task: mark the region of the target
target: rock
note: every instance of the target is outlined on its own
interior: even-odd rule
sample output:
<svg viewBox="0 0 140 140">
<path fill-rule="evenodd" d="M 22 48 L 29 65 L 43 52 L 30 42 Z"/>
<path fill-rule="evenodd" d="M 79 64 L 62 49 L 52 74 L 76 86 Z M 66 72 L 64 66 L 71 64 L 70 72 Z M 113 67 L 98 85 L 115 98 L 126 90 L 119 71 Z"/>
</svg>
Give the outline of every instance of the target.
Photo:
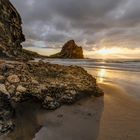
<svg viewBox="0 0 140 140">
<path fill-rule="evenodd" d="M 16 75 L 12 75 L 7 78 L 7 79 L 9 83 L 19 83 L 20 81 L 19 77 Z"/>
<path fill-rule="evenodd" d="M 10 85 L 6 87 L 8 88 L 7 89 L 11 96 L 13 96 L 15 94 L 16 90 L 16 86 L 14 85 Z"/>
<path fill-rule="evenodd" d="M 0 84 L 0 93 L 6 94 L 9 98 L 10 96 L 10 95 L 6 89 L 5 85 L 4 84 Z"/>
<path fill-rule="evenodd" d="M 54 100 L 52 97 L 48 96 L 46 96 L 45 102 L 53 102 Z"/>
<path fill-rule="evenodd" d="M 60 107 L 60 103 L 55 100 L 53 100 L 55 99 L 49 96 L 46 96 L 46 97 L 43 103 L 43 107 L 49 110 L 53 110 L 59 107 Z"/>
<path fill-rule="evenodd" d="M 0 76 L 0 83 L 4 83 L 5 81 L 5 77 L 1 75 Z"/>
<path fill-rule="evenodd" d="M 7 74 L 5 73 L 11 69 L 14 69 L 14 66 L 9 64 L 4 63 L 0 64 L 0 68 L 3 74 L 4 73 Z"/>
<path fill-rule="evenodd" d="M 32 78 L 31 81 L 32 84 L 38 85 L 40 83 L 38 81 Z"/>
<path fill-rule="evenodd" d="M 14 128 L 14 124 L 13 119 L 12 120 L 14 114 L 14 110 L 9 100 L 8 96 L 0 91 L 0 135 L 4 134 L 5 133 L 11 132 Z"/>
<path fill-rule="evenodd" d="M 65 95 L 61 97 L 60 102 L 64 104 L 71 104 L 75 102 L 76 100 L 75 96 L 67 95 Z"/>
<path fill-rule="evenodd" d="M 17 89 L 16 90 L 17 92 L 24 93 L 26 92 L 26 88 L 21 85 L 18 85 Z"/>
<path fill-rule="evenodd" d="M 45 64 L 43 60 L 39 60 L 38 64 L 39 63 L 41 65 Z"/>
<path fill-rule="evenodd" d="M 65 44 L 64 45 L 62 48 L 61 52 L 50 56 L 52 58 L 62 58 L 77 59 L 83 59 L 84 58 L 83 51 L 82 47 L 77 46 L 74 40 L 71 40 L 69 41 Z"/>
</svg>

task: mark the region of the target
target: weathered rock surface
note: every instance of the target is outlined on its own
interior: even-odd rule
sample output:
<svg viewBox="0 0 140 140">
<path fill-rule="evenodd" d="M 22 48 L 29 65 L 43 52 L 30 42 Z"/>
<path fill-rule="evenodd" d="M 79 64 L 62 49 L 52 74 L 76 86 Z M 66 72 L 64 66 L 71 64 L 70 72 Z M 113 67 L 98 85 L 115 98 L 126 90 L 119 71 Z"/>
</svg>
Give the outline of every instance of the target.
<svg viewBox="0 0 140 140">
<path fill-rule="evenodd" d="M 26 63 L 13 61 L 11 62 L 4 62 L 0 63 L 0 74 L 4 80 L 3 84 L 1 84 L 0 89 L 1 87 L 0 92 L 4 95 L 10 98 L 11 101 L 19 103 L 25 101 L 32 99 L 36 99 L 42 106 L 43 107 L 47 109 L 52 110 L 57 108 L 64 104 L 71 104 L 80 99 L 87 96 L 95 96 L 95 97 L 104 95 L 103 94 L 103 93 L 98 87 L 96 83 L 96 79 L 94 78 L 90 75 L 82 68 L 75 66 L 71 66 L 65 67 L 67 66 L 54 65 L 47 63 L 42 62 L 44 61 L 36 62 L 28 62 Z M 7 130 L 9 130 L 9 127 L 7 127 Z M 7 97 L 7 101 L 9 100 Z"/>
<path fill-rule="evenodd" d="M 21 43 L 26 40 L 22 32 L 22 26 L 21 28 L 22 21 L 20 16 L 16 9 L 13 6 L 10 2 L 9 0 L 0 0 L 0 58 L 6 58 L 4 57 L 11 58 L 29 59 L 30 59 L 34 57 L 41 57 L 40 55 L 34 52 L 29 51 L 22 49 L 22 47 Z"/>
<path fill-rule="evenodd" d="M 19 44 L 25 40 L 24 35 L 23 35 L 21 26 L 22 22 L 20 16 L 17 11 L 9 1 L 10 0 L 0 0 L 0 57 L 6 56 L 8 57 L 17 56 L 21 55 L 22 50 L 22 46 Z"/>
<path fill-rule="evenodd" d="M 69 41 L 65 44 L 64 45 L 62 48 L 61 52 L 50 56 L 50 57 L 55 58 L 62 58 L 77 59 L 83 59 L 84 58 L 83 51 L 82 47 L 77 46 L 74 40 L 71 40 Z"/>
<path fill-rule="evenodd" d="M 12 119 L 14 114 L 14 109 L 13 109 L 9 100 L 8 96 L 0 91 L 0 135 L 11 131 L 14 129 L 14 124 Z"/>
</svg>

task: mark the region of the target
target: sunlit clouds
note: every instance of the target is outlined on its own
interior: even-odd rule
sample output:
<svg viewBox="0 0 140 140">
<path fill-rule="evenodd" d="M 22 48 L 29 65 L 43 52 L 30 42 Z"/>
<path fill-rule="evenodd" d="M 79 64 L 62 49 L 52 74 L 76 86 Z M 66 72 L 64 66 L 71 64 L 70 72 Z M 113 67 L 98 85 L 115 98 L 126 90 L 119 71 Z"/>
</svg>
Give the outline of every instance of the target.
<svg viewBox="0 0 140 140">
<path fill-rule="evenodd" d="M 139 58 L 140 54 L 140 49 L 138 48 L 134 49 L 126 48 L 101 48 L 96 50 L 90 51 L 85 51 L 86 58 L 87 57 L 101 59 L 124 59 L 122 58 L 127 59 L 135 59 Z"/>
<path fill-rule="evenodd" d="M 27 49 L 36 48 L 33 50 L 43 54 L 48 55 L 58 51 L 67 40 L 74 39 L 78 45 L 83 47 L 84 51 L 86 57 L 95 58 L 103 57 L 106 58 L 140 58 L 140 1 L 138 0 L 39 0 L 41 1 L 33 0 L 26 0 L 22 1 L 16 0 L 11 0 L 11 1 L 19 12 L 22 17 L 23 25 L 23 31 L 26 37 L 26 42 L 22 45 Z"/>
</svg>

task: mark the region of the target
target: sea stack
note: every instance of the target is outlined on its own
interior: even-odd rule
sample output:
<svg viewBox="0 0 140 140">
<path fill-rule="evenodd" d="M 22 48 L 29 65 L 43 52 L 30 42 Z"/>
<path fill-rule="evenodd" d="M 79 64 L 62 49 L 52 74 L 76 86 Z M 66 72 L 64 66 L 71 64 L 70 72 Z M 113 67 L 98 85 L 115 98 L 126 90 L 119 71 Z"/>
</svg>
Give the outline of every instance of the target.
<svg viewBox="0 0 140 140">
<path fill-rule="evenodd" d="M 84 58 L 83 51 L 82 47 L 78 46 L 75 42 L 74 40 L 71 40 L 67 42 L 67 44 L 66 42 L 62 48 L 61 52 L 53 55 L 50 57 L 57 58 L 72 59 L 83 59 Z"/>
</svg>

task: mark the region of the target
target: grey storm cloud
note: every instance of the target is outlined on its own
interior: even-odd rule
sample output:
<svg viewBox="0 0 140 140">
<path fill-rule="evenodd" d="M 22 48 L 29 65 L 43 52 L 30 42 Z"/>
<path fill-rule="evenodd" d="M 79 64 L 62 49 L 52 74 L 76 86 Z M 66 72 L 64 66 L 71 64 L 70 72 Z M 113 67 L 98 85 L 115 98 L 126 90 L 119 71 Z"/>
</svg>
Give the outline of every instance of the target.
<svg viewBox="0 0 140 140">
<path fill-rule="evenodd" d="M 22 17 L 23 23 L 23 30 L 27 40 L 24 47 L 28 47 L 28 45 L 34 46 L 36 41 L 41 41 L 45 44 L 59 44 L 64 42 L 70 39 L 74 39 L 82 45 L 84 45 L 85 49 L 89 50 L 96 46 L 96 47 L 100 47 L 101 43 L 117 45 L 118 44 L 127 47 L 139 47 L 140 41 L 140 30 L 139 32 L 140 26 L 140 0 L 38 0 L 10 0 L 13 4 L 18 10 Z M 52 47 L 47 45 L 45 46 Z M 54 45 L 51 46 L 54 47 Z"/>
</svg>

